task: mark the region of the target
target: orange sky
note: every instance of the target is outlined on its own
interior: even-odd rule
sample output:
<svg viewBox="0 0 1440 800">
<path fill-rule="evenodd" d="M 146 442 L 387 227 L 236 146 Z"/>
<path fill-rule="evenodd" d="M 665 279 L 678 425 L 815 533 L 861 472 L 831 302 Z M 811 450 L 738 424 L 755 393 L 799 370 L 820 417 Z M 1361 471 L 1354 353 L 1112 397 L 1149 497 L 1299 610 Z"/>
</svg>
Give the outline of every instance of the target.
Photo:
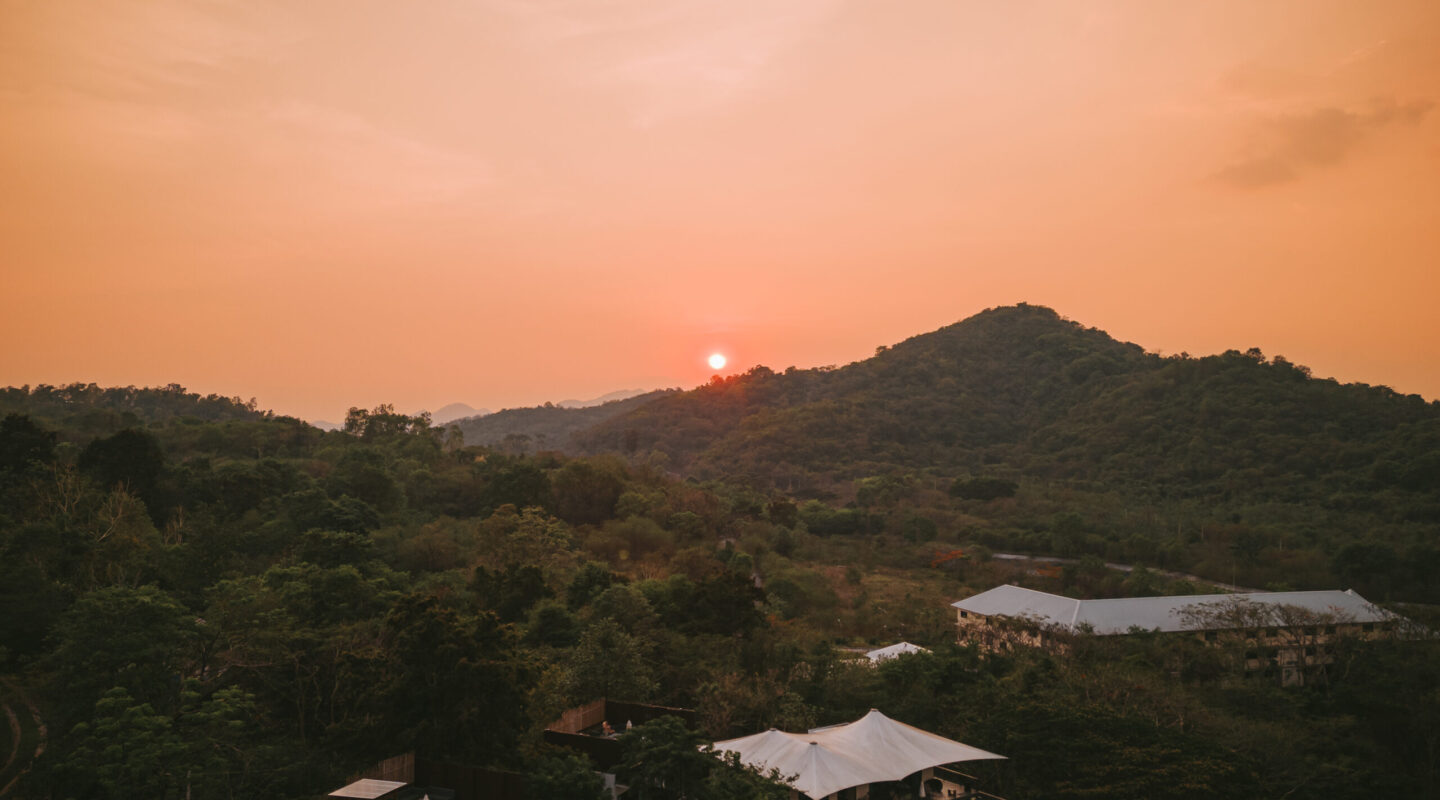
<svg viewBox="0 0 1440 800">
<path fill-rule="evenodd" d="M 730 370 L 842 363 L 993 306 L 1028 300 L 1159 351 L 1201 354 L 1257 346 L 1330 376 L 1440 397 L 1440 2 L 1300 0 L 1052 2 L 812 0 L 456 0 L 421 3 L 0 0 L 0 383 L 184 384 L 192 390 L 250 397 L 282 413 L 335 420 L 350 406 L 392 402 L 407 412 L 457 401 L 494 408 L 597 395 L 613 389 L 702 383 L 711 350 L 730 356 Z"/>
</svg>

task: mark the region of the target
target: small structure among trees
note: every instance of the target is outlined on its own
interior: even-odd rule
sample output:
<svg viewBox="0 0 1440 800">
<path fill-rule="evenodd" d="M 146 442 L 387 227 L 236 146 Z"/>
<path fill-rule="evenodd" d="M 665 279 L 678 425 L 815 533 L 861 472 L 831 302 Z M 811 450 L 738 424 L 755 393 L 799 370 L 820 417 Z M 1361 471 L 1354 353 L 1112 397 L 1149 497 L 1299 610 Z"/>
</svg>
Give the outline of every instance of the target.
<svg viewBox="0 0 1440 800">
<path fill-rule="evenodd" d="M 1344 637 L 1374 638 L 1392 631 L 1403 619 L 1372 604 L 1351 590 L 1247 593 L 1079 600 L 1007 584 L 956 602 L 958 641 L 992 651 L 1005 651 L 1017 646 L 1039 647 L 1058 652 L 1067 651 L 1075 635 L 1111 636 L 1144 633 L 1188 633 L 1213 646 L 1225 646 L 1237 654 L 1236 664 L 1247 671 L 1276 671 L 1283 685 L 1302 685 L 1309 675 L 1323 674 L 1324 666 L 1333 662 L 1333 650 Z"/>
</svg>

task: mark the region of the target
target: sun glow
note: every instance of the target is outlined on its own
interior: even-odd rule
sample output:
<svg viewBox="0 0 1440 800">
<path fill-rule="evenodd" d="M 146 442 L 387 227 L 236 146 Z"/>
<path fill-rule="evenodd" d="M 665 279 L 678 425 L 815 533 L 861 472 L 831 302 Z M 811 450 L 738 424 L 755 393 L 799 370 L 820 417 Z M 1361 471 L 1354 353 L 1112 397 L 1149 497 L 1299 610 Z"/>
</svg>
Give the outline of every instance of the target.
<svg viewBox="0 0 1440 800">
<path fill-rule="evenodd" d="M 727 359 L 723 354 L 716 353 L 709 356 L 707 362 L 710 368 L 717 370 L 721 369 L 727 364 Z"/>
</svg>

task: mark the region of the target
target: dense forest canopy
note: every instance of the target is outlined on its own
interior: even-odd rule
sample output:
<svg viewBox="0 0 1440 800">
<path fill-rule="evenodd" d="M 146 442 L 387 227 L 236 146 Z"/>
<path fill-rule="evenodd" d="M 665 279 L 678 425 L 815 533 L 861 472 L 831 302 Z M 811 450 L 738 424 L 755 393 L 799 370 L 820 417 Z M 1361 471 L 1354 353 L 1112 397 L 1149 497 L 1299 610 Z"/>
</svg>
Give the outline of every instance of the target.
<svg viewBox="0 0 1440 800">
<path fill-rule="evenodd" d="M 350 411 L 342 430 L 326 432 L 240 401 L 167 388 L 32 387 L 0 390 L 0 699 L 14 710 L 30 699 L 48 727 L 47 747 L 19 784 L 24 797 L 304 797 L 326 792 L 380 759 L 404 752 L 515 771 L 556 797 L 597 797 L 584 760 L 543 745 L 539 732 L 566 708 L 601 696 L 696 709 L 698 732 L 640 726 L 628 737 L 631 777 L 657 798 L 682 782 L 691 798 L 769 797 L 764 781 L 732 764 L 692 760 L 693 744 L 777 727 L 794 730 L 853 719 L 869 709 L 1010 757 L 983 769 L 987 789 L 1008 797 L 1433 796 L 1440 773 L 1436 642 L 1404 639 L 1346 643 L 1323 679 L 1297 689 L 1235 669 L 1234 655 L 1187 640 L 1142 636 L 1081 642 L 1067 657 L 1031 651 L 991 657 L 956 645 L 949 602 L 1007 581 L 1084 597 L 1194 592 L 1204 585 L 1151 567 L 1255 585 L 1350 586 L 1423 620 L 1438 598 L 1436 405 L 1376 388 L 1332 384 L 1258 352 L 1162 359 L 1033 307 L 995 310 L 840 369 L 752 373 L 645 400 L 578 435 L 584 452 L 481 445 L 388 406 Z M 855 652 L 904 639 L 932 650 L 873 667 Z M 1074 557 L 1050 571 L 987 557 L 1001 548 Z M 1106 568 L 1101 557 L 1145 564 L 1125 574 Z M 17 753 L 38 737 L 22 725 Z"/>
</svg>

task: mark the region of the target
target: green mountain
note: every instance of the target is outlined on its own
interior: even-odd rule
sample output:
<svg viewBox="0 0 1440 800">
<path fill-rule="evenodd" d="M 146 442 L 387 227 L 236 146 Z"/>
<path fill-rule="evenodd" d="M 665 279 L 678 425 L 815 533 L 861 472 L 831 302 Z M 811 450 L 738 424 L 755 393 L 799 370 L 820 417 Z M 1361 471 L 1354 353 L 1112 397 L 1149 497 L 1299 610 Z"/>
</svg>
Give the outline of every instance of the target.
<svg viewBox="0 0 1440 800">
<path fill-rule="evenodd" d="M 1049 308 L 1023 305 L 989 310 L 932 333 L 916 336 L 847 367 L 774 372 L 763 367 L 683 393 L 665 396 L 603 422 L 577 437 L 587 451 L 663 452 L 673 470 L 704 478 L 742 480 L 762 488 L 849 480 L 894 471 L 923 471 L 953 477 L 990 472 L 1066 481 L 1102 481 L 1167 494 L 1198 496 L 1265 489 L 1297 500 L 1346 502 L 1344 493 L 1394 489 L 1429 493 L 1440 485 L 1440 405 L 1382 388 L 1317 379 L 1280 357 L 1268 360 L 1257 350 L 1204 357 L 1162 357 L 1061 317 Z"/>
<path fill-rule="evenodd" d="M 0 416 L 13 413 L 26 414 L 68 430 L 84 434 L 109 433 L 123 428 L 165 422 L 182 417 L 205 422 L 231 422 L 276 419 L 272 412 L 259 410 L 254 399 L 245 402 L 238 397 L 229 398 L 214 394 L 204 396 L 188 391 L 178 383 L 154 388 L 120 387 L 100 387 L 95 384 L 76 383 L 60 386 L 45 385 L 0 388 Z"/>
<path fill-rule="evenodd" d="M 896 533 L 919 540 L 953 537 L 1002 549 L 1160 565 L 1246 585 L 1355 586 L 1374 598 L 1440 595 L 1440 404 L 1380 387 L 1316 379 L 1304 368 L 1253 349 L 1202 357 L 1163 357 L 1063 318 L 1048 308 L 1023 305 L 990 310 L 843 367 L 774 372 L 763 367 L 686 392 L 661 397 L 575 436 L 585 452 L 619 452 L 686 477 L 744 485 L 762 495 L 784 495 L 802 503 L 799 516 L 813 533 Z"/>
</svg>

